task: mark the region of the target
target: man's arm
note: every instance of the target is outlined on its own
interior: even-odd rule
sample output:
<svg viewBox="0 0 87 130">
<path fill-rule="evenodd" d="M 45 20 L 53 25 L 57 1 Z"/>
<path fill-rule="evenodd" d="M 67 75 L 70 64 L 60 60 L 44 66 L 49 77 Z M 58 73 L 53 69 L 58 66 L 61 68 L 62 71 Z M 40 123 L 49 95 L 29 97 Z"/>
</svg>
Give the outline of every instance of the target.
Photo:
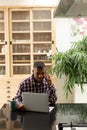
<svg viewBox="0 0 87 130">
<path fill-rule="evenodd" d="M 55 85 L 50 85 L 49 88 L 49 101 L 50 105 L 55 105 L 55 104 L 57 100 L 56 90 L 54 86 Z"/>
<path fill-rule="evenodd" d="M 17 90 L 16 96 L 12 99 L 16 102 L 17 106 L 17 109 L 24 110 L 24 107 L 22 103 L 22 87 L 23 87 L 21 83 L 19 86 L 18 92 Z"/>
</svg>

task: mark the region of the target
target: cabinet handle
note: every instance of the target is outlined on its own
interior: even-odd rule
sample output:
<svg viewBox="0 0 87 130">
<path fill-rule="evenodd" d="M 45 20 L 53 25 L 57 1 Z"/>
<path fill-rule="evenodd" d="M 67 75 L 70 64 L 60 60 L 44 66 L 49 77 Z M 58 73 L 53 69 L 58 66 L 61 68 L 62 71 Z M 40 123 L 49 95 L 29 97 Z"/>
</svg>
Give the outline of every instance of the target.
<svg viewBox="0 0 87 130">
<path fill-rule="evenodd" d="M 10 93 L 10 91 L 7 91 L 7 93 Z"/>
<path fill-rule="evenodd" d="M 10 44 L 12 44 L 12 41 L 10 41 Z"/>
<path fill-rule="evenodd" d="M 7 81 L 7 83 L 10 83 L 10 81 Z"/>
<path fill-rule="evenodd" d="M 10 98 L 10 96 L 7 96 L 7 98 Z"/>
<path fill-rule="evenodd" d="M 5 45 L 7 45 L 7 41 L 5 41 Z"/>
<path fill-rule="evenodd" d="M 9 85 L 7 88 L 8 89 L 10 89 Z"/>
<path fill-rule="evenodd" d="M 52 39 L 52 44 L 54 44 L 54 41 Z"/>
</svg>

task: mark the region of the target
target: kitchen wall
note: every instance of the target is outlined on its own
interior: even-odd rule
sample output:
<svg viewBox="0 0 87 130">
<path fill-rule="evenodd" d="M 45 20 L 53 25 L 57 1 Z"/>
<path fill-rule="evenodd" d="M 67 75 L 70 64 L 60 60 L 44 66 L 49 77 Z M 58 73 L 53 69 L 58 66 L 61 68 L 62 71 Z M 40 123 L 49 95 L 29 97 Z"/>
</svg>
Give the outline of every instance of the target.
<svg viewBox="0 0 87 130">
<path fill-rule="evenodd" d="M 69 49 L 71 46 L 70 39 L 71 41 L 71 26 L 69 25 L 71 25 L 70 21 L 72 21 L 68 18 L 55 18 L 56 30 L 56 43 L 57 47 L 60 52 L 63 52 Z"/>
<path fill-rule="evenodd" d="M 64 52 L 70 48 L 72 44 L 71 44 L 70 40 L 71 42 L 71 20 L 68 18 L 55 18 L 56 30 L 56 45 L 57 47 L 60 52 Z M 74 98 L 73 97 L 74 93 L 73 95 L 74 92 L 71 92 L 73 93 L 69 95 L 67 99 L 66 98 L 65 94 L 64 93 L 64 86 L 65 78 L 63 75 L 61 79 L 58 78 L 57 80 L 56 89 L 57 87 L 58 102 L 61 103 L 72 103 Z"/>
<path fill-rule="evenodd" d="M 56 30 L 56 43 L 57 47 L 60 52 L 63 52 L 69 49 L 70 48 L 71 48 L 73 42 L 76 41 L 80 40 L 84 37 L 82 36 L 87 36 L 87 17 L 82 17 L 84 18 L 55 18 Z M 75 89 L 74 89 L 72 94 L 70 95 L 69 96 L 67 100 L 66 99 L 64 95 L 64 87 L 63 89 L 65 79 L 63 76 L 60 80 L 58 77 L 57 82 L 57 88 L 58 102 L 73 102 L 77 103 L 75 102 L 82 103 L 87 103 L 86 96 L 87 98 L 87 92 L 86 88 L 87 86 L 85 83 L 84 87 L 84 90 L 83 95 L 79 87 L 75 85 Z"/>
</svg>

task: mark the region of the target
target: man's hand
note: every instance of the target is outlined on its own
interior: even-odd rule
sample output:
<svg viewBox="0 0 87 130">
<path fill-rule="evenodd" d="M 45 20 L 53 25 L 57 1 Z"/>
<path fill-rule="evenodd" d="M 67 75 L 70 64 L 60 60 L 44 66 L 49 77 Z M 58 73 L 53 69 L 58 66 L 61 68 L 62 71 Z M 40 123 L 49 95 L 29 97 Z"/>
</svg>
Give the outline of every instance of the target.
<svg viewBox="0 0 87 130">
<path fill-rule="evenodd" d="M 51 85 L 52 83 L 52 81 L 49 75 L 47 73 L 45 76 L 46 82 L 47 80 L 48 85 Z"/>
<path fill-rule="evenodd" d="M 25 108 L 23 104 L 22 103 L 17 106 L 17 110 L 25 110 Z"/>
</svg>

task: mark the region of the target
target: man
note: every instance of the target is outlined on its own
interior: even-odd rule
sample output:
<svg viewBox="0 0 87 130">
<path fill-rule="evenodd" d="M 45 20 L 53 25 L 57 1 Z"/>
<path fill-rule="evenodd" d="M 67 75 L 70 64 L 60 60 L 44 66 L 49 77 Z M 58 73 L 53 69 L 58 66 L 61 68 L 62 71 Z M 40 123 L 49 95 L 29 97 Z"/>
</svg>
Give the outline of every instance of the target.
<svg viewBox="0 0 87 130">
<path fill-rule="evenodd" d="M 33 66 L 33 72 L 32 76 L 31 76 L 27 78 L 23 81 L 20 83 L 19 88 L 16 94 L 16 95 L 13 100 L 15 100 L 17 104 L 17 108 L 21 110 L 25 108 L 24 107 L 22 103 L 22 92 L 26 92 L 39 93 L 47 93 L 49 96 L 49 105 L 54 105 L 57 99 L 56 93 L 56 89 L 55 89 L 54 85 L 53 85 L 49 75 L 45 73 L 47 72 L 46 71 L 45 68 L 46 70 L 44 63 L 40 61 L 36 62 L 35 62 Z"/>
</svg>

